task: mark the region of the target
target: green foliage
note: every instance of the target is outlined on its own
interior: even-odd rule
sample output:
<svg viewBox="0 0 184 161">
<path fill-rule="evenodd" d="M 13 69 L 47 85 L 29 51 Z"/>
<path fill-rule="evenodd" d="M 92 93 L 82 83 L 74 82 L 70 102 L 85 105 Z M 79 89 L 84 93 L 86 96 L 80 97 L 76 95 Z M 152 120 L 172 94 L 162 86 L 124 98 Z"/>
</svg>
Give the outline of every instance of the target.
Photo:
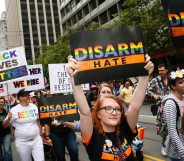
<svg viewBox="0 0 184 161">
<path fill-rule="evenodd" d="M 42 64 L 43 66 L 44 75 L 47 77 L 48 77 L 48 64 L 66 63 L 67 61 L 67 56 L 71 54 L 70 48 L 69 45 L 69 36 L 75 31 L 71 29 L 70 29 L 63 35 L 65 36 L 58 36 L 57 41 L 55 44 L 46 46 L 42 46 L 41 51 L 42 49 L 42 53 L 38 55 L 38 57 L 36 59 L 36 64 Z"/>
<path fill-rule="evenodd" d="M 118 16 L 114 14 L 115 19 L 113 24 L 104 27 L 119 27 L 136 26 L 142 29 L 143 33 L 144 41 L 146 52 L 150 54 L 152 53 L 170 50 L 173 49 L 172 39 L 170 31 L 168 24 L 168 21 L 162 7 L 160 0 L 125 0 L 123 4 L 123 8 L 122 12 Z M 69 43 L 69 37 L 72 33 L 76 31 L 71 28 L 70 27 L 64 35 L 57 38 L 57 43 L 51 45 L 45 46 L 41 48 L 42 54 L 37 55 L 36 60 L 36 64 L 40 63 L 43 64 L 44 72 L 45 76 L 48 76 L 48 64 L 55 63 L 65 63 L 67 60 L 67 56 L 71 54 Z M 98 24 L 99 23 L 93 22 L 89 25 L 88 30 L 98 29 L 103 27 Z"/>
<path fill-rule="evenodd" d="M 99 23 L 95 22 L 91 22 L 91 23 L 88 28 L 90 30 L 92 30 L 97 29 L 101 27 Z"/>
<path fill-rule="evenodd" d="M 163 51 L 172 49 L 173 48 L 170 30 L 169 31 L 168 21 L 162 7 L 160 0 L 125 0 L 123 4 L 123 10 L 119 15 L 119 17 L 112 26 L 113 27 L 126 27 L 131 25 L 132 26 L 136 26 L 142 29 L 143 33 L 144 41 L 145 46 L 147 51 L 146 52 L 151 54 L 151 53 Z"/>
<path fill-rule="evenodd" d="M 30 59 L 28 60 L 27 61 L 28 66 L 29 65 L 33 65 L 33 61 L 34 60 Z"/>
</svg>

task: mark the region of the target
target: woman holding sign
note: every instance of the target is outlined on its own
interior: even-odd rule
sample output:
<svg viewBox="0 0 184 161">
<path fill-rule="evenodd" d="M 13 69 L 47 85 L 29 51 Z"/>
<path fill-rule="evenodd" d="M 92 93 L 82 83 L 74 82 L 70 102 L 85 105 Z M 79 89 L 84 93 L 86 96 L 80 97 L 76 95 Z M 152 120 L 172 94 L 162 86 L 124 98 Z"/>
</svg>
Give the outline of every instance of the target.
<svg viewBox="0 0 184 161">
<path fill-rule="evenodd" d="M 136 127 L 137 122 L 140 109 L 144 99 L 147 87 L 149 76 L 141 77 L 139 82 L 136 88 L 126 115 L 125 115 L 123 106 L 120 100 L 116 97 L 112 95 L 108 96 L 103 96 L 98 99 L 94 107 L 93 115 L 91 117 L 91 112 L 82 89 L 81 86 L 74 85 L 74 80 L 73 76 L 78 67 L 77 61 L 70 56 L 69 55 L 67 69 L 70 76 L 73 88 L 73 92 L 75 99 L 80 111 L 81 129 L 82 138 L 89 156 L 90 160 L 94 161 L 105 160 L 124 160 L 131 161 L 135 160 L 131 147 L 132 141 L 137 134 Z M 150 56 L 146 56 L 146 63 L 145 68 L 148 72 L 150 76 L 153 71 L 154 66 L 150 60 Z"/>
</svg>

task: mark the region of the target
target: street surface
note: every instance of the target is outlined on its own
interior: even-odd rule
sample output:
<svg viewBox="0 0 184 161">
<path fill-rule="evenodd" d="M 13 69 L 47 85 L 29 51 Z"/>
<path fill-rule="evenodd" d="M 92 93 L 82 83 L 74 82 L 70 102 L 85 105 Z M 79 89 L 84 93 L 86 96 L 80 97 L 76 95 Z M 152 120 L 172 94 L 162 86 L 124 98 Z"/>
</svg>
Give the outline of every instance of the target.
<svg viewBox="0 0 184 161">
<path fill-rule="evenodd" d="M 170 160 L 162 156 L 160 152 L 161 146 L 161 137 L 156 134 L 156 129 L 154 123 L 155 118 L 153 117 L 150 111 L 150 108 L 151 104 L 149 103 L 145 103 L 147 104 L 144 104 L 141 110 L 140 114 L 139 125 L 140 123 L 141 127 L 145 127 L 145 136 L 143 149 L 144 157 L 144 161 L 168 161 Z M 79 143 L 79 157 L 80 161 L 89 161 L 87 154 L 83 145 L 81 141 L 81 138 L 80 133 L 76 133 L 77 135 L 77 139 Z M 12 144 L 13 156 L 14 161 L 20 161 L 18 157 L 15 149 L 14 144 Z M 66 160 L 69 161 L 70 161 L 67 151 L 66 152 Z"/>
</svg>

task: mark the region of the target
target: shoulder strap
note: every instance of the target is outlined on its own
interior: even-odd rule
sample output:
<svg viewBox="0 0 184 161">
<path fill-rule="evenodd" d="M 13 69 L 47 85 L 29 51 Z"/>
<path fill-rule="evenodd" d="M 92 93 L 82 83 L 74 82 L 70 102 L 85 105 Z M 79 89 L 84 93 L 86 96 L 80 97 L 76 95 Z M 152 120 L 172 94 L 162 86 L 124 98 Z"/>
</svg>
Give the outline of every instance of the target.
<svg viewBox="0 0 184 161">
<path fill-rule="evenodd" d="M 173 98 L 170 98 L 165 101 L 169 100 L 172 100 L 175 104 L 177 111 L 177 120 L 175 121 L 179 121 L 178 120 L 181 115 L 180 112 L 180 108 L 178 104 Z"/>
<path fill-rule="evenodd" d="M 177 113 L 176 126 L 178 135 L 179 135 L 178 126 L 177 128 L 177 123 L 179 119 L 180 115 L 181 116 L 180 112 L 180 108 L 177 102 L 172 98 L 168 98 L 165 102 L 168 100 L 172 100 L 175 104 L 176 105 Z"/>
</svg>

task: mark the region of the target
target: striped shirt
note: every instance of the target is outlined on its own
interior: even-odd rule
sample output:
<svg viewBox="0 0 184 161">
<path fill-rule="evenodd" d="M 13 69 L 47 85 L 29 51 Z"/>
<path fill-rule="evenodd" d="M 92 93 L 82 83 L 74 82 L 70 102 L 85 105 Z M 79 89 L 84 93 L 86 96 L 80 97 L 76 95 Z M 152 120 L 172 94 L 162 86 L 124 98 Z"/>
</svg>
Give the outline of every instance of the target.
<svg viewBox="0 0 184 161">
<path fill-rule="evenodd" d="M 168 156 L 177 159 L 184 159 L 184 135 L 180 133 L 181 123 L 181 116 L 178 120 L 176 124 L 177 116 L 177 108 L 173 100 L 168 100 L 165 102 L 164 109 L 164 114 L 166 118 L 167 122 L 168 131 L 168 135 L 165 142 L 166 148 L 166 149 Z M 169 94 L 169 95 L 164 98 L 164 99 L 173 98 L 178 104 L 180 108 L 180 112 L 182 116 L 182 106 L 184 102 L 184 100 L 182 101 L 178 100 L 173 94 Z"/>
</svg>

